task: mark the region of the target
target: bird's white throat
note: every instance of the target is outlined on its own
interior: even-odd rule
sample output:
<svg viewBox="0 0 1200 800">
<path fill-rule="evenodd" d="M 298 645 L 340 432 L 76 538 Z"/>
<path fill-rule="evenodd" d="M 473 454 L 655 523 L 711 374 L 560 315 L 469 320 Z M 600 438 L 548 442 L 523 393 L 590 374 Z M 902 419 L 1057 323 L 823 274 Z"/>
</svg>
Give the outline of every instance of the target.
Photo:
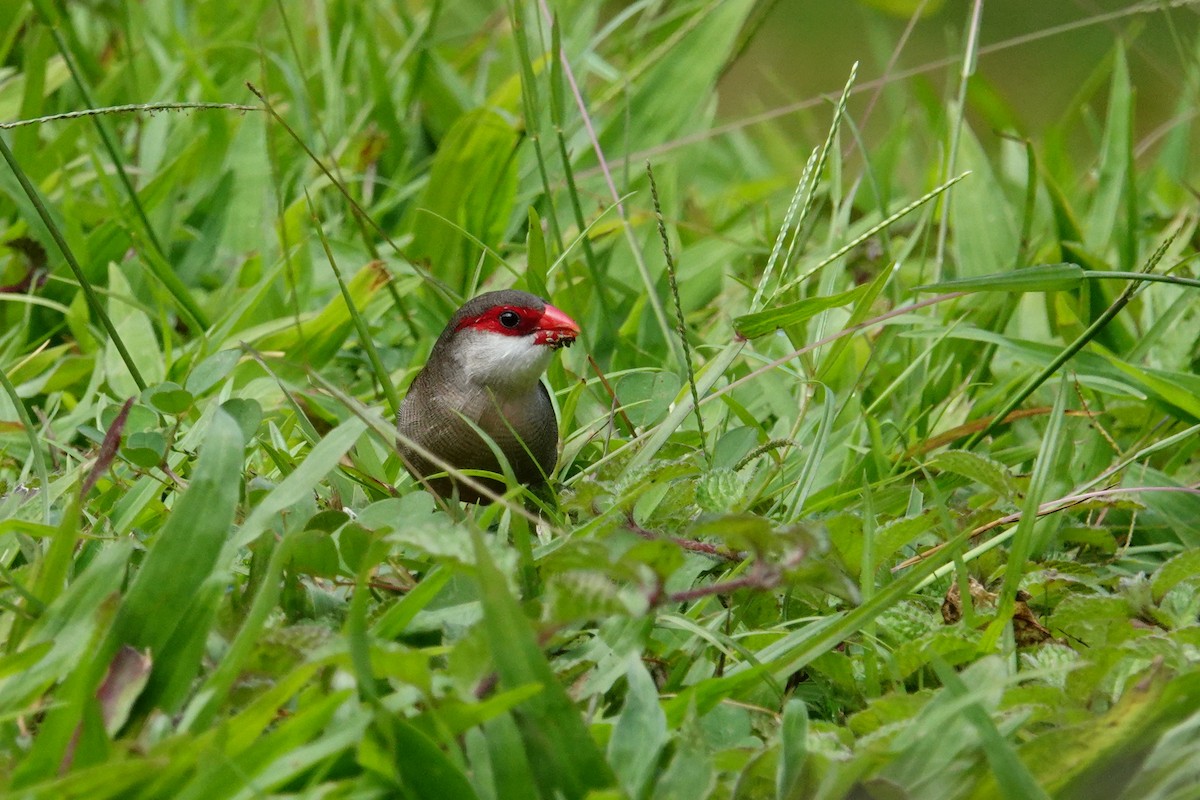
<svg viewBox="0 0 1200 800">
<path fill-rule="evenodd" d="M 547 346 L 535 344 L 532 336 L 511 336 L 488 331 L 466 329 L 458 333 L 452 351 L 453 357 L 467 378 L 473 383 L 490 388 L 501 395 L 523 394 L 533 388 L 547 368 L 553 356 L 553 350 Z"/>
</svg>

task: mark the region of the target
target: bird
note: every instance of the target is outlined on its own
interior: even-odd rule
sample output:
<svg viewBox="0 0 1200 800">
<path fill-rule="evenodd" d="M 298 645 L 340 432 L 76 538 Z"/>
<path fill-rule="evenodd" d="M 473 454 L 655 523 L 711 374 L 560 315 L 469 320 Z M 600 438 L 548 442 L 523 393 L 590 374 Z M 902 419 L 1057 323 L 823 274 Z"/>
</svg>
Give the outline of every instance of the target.
<svg viewBox="0 0 1200 800">
<path fill-rule="evenodd" d="M 436 341 L 424 366 L 413 380 L 397 414 L 400 453 L 410 474 L 438 496 L 476 504 L 491 501 L 473 488 L 446 475 L 429 477 L 446 471 L 409 444 L 413 442 L 459 470 L 486 470 L 502 474 L 503 468 L 475 425 L 500 449 L 519 483 L 533 487 L 543 484 L 556 465 L 558 454 L 558 424 L 550 396 L 541 378 L 558 349 L 571 346 L 581 331 L 574 319 L 545 300 L 527 292 L 512 289 L 486 292 L 468 301 L 455 312 Z M 501 494 L 505 488 L 503 482 L 475 477 L 476 481 Z"/>
</svg>

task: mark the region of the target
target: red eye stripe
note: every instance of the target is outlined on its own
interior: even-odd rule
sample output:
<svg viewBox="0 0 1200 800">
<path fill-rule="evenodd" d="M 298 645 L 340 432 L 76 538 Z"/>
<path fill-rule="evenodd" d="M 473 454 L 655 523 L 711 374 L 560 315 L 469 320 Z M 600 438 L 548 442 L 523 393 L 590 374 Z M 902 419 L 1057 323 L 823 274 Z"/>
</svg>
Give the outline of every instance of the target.
<svg viewBox="0 0 1200 800">
<path fill-rule="evenodd" d="M 522 336 L 527 335 L 537 330 L 542 314 L 534 309 L 509 306 L 499 306 L 490 309 L 476 316 L 464 318 L 456 327 L 456 332 L 467 328 L 498 333 L 510 336 Z M 504 314 L 516 314 L 519 320 L 515 326 L 509 327 L 500 320 Z"/>
</svg>

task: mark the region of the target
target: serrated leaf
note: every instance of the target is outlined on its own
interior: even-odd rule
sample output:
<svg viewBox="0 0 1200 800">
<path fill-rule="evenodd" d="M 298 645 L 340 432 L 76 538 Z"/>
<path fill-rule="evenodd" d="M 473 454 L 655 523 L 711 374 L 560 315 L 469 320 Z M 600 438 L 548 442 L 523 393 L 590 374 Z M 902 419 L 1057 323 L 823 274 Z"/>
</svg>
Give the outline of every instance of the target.
<svg viewBox="0 0 1200 800">
<path fill-rule="evenodd" d="M 1200 577 L 1200 550 L 1189 550 L 1172 557 L 1155 572 L 1151 581 L 1152 594 L 1155 601 L 1159 603 L 1169 591 L 1184 581 L 1195 578 Z"/>
<path fill-rule="evenodd" d="M 558 623 L 609 618 L 618 615 L 637 615 L 645 612 L 649 604 L 648 599 L 623 590 L 608 577 L 597 572 L 571 571 L 556 574 L 548 581 L 546 603 L 548 617 Z"/>
<path fill-rule="evenodd" d="M 759 553 L 771 552 L 779 544 L 775 535 L 776 525 L 772 521 L 754 514 L 742 513 L 705 517 L 690 529 L 689 535 L 695 539 L 715 538 L 720 540 L 732 550 L 747 550 Z"/>
<path fill-rule="evenodd" d="M 933 530 L 940 522 L 939 516 L 930 508 L 920 514 L 890 521 L 877 527 L 874 534 L 874 555 L 877 564 L 882 564 L 923 534 Z"/>
<path fill-rule="evenodd" d="M 1023 494 L 1017 482 L 1004 465 L 986 457 L 969 451 L 952 450 L 939 453 L 932 458 L 929 463 L 938 469 L 960 475 L 988 487 L 1011 502 L 1017 502 Z"/>
</svg>

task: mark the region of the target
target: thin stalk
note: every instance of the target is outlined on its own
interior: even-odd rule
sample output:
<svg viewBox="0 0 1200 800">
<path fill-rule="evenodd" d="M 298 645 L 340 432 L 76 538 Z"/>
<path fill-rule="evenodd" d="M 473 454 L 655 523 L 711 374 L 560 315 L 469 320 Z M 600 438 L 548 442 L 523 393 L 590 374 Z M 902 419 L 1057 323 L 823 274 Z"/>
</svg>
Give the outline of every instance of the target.
<svg viewBox="0 0 1200 800">
<path fill-rule="evenodd" d="M 949 146 L 943 176 L 951 174 L 955 168 L 965 108 L 967 85 L 974 72 L 978 54 L 978 39 L 983 7 L 983 0 L 974 0 L 968 32 L 968 38 L 961 67 L 958 94 L 954 110 L 955 115 L 950 132 Z M 949 194 L 942 203 L 935 261 L 937 280 L 943 280 L 945 248 L 949 225 Z"/>
<path fill-rule="evenodd" d="M 675 307 L 677 322 L 677 332 L 681 342 L 685 366 L 701 443 L 701 449 L 710 468 L 712 464 L 712 458 L 707 445 L 702 413 L 699 407 L 700 401 L 696 383 L 694 366 L 678 289 L 676 269 L 672 255 L 656 184 L 651 165 L 647 161 L 646 170 L 649 181 L 658 230 L 662 243 L 670 289 Z"/>
<path fill-rule="evenodd" d="M 326 255 L 363 346 L 388 403 L 390 416 L 394 418 L 400 407 L 400 399 L 374 344 L 368 328 L 356 306 L 332 251 L 320 220 L 306 189 L 305 194 L 309 207 L 311 217 Z"/>
<path fill-rule="evenodd" d="M 552 30 L 553 61 L 550 74 L 551 92 L 550 114 L 557 141 L 559 157 L 562 164 L 567 191 L 577 228 L 582 232 L 588 229 L 567 145 L 563 110 L 565 103 L 562 82 L 562 69 L 567 60 L 561 44 L 561 28 L 555 15 Z M 597 260 L 588 236 L 582 235 L 579 240 L 583 250 L 585 263 L 592 278 L 594 290 L 604 319 L 612 319 L 605 283 L 601 276 Z"/>
</svg>

